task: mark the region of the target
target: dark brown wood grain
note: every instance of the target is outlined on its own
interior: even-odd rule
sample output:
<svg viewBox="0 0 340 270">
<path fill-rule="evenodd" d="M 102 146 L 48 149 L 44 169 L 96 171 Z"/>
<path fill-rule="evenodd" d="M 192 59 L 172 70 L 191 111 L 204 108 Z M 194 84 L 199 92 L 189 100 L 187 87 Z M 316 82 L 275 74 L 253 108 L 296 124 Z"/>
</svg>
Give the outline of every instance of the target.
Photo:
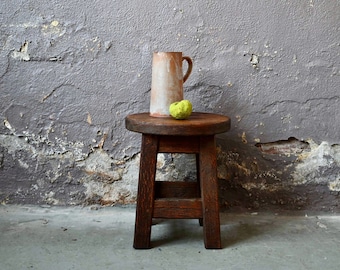
<svg viewBox="0 0 340 270">
<path fill-rule="evenodd" d="M 216 150 L 214 136 L 201 136 L 200 145 L 199 166 L 201 191 L 203 214 L 203 226 L 205 241 L 205 248 L 221 248 L 220 229 L 219 207 L 218 200 L 218 193 L 217 170 L 217 163 Z"/>
<path fill-rule="evenodd" d="M 155 201 L 154 212 L 153 216 L 156 218 L 162 218 L 183 219 L 195 219 L 202 218 L 203 214 L 202 207 L 202 203 L 200 198 L 184 199 L 172 198 L 168 198 L 164 199 L 156 199 Z"/>
<path fill-rule="evenodd" d="M 191 116 L 187 119 L 183 120 L 177 120 L 171 117 L 152 117 L 147 113 L 134 114 L 127 116 L 125 120 L 125 124 L 127 129 L 135 132 L 162 135 L 179 135 L 183 136 L 206 135 L 213 135 L 225 132 L 230 129 L 230 118 L 226 116 L 215 114 L 197 112 L 193 112 Z"/>
<path fill-rule="evenodd" d="M 134 248 L 138 249 L 141 248 L 150 248 L 150 239 L 152 220 L 154 199 L 155 181 L 156 168 L 157 156 L 158 136 L 145 134 L 142 138 L 142 142 L 140 160 L 139 182 L 138 185 L 138 196 L 136 210 L 135 232 L 134 241 Z"/>
<path fill-rule="evenodd" d="M 159 118 L 151 117 L 147 113 L 126 116 L 126 126 L 129 130 L 142 133 L 142 139 L 136 213 L 134 248 L 139 249 L 151 248 L 151 227 L 153 218 L 171 218 L 176 219 L 197 218 L 203 226 L 205 248 L 221 248 L 218 193 L 215 134 L 228 131 L 230 126 L 230 118 L 221 115 L 201 113 L 195 113 L 187 120 L 180 121 L 169 118 Z M 162 153 L 190 153 L 196 155 L 197 175 L 197 182 L 185 182 L 155 181 L 157 154 Z"/>
</svg>

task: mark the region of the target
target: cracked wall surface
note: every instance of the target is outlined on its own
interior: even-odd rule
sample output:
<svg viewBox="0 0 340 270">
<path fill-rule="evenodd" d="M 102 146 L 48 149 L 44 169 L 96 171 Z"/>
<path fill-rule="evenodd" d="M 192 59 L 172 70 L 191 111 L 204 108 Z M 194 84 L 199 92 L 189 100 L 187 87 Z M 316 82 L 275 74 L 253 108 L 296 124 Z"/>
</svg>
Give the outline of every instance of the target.
<svg viewBox="0 0 340 270">
<path fill-rule="evenodd" d="M 0 2 L 0 202 L 5 203 L 22 203 L 68 205 L 73 204 L 101 204 L 105 205 L 134 203 L 136 198 L 140 141 L 140 135 L 127 131 L 124 126 L 124 117 L 131 113 L 148 111 L 151 82 L 151 60 L 153 51 L 181 51 L 193 59 L 194 65 L 192 73 L 185 85 L 185 98 L 191 100 L 195 111 L 213 112 L 229 115 L 233 123 L 230 132 L 217 136 L 221 205 L 228 209 L 240 207 L 250 208 L 311 209 L 339 212 L 340 174 L 339 102 L 340 64 L 340 5 L 338 1 L 219 1 L 215 0 L 205 1 L 93 1 L 86 3 L 77 0 L 63 1 L 13 1 Z M 159 155 L 157 179 L 193 181 L 195 177 L 195 162 L 190 155 Z"/>
</svg>

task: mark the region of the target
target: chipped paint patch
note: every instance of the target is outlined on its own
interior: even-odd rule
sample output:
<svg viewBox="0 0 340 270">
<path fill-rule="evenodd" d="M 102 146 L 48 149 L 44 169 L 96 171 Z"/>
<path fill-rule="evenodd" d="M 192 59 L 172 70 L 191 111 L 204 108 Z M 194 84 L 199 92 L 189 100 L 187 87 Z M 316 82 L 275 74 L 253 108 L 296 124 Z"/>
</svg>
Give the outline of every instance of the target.
<svg viewBox="0 0 340 270">
<path fill-rule="evenodd" d="M 309 152 L 309 143 L 304 141 L 301 141 L 293 137 L 291 137 L 287 139 L 289 140 L 280 140 L 275 142 L 261 143 L 257 143 L 255 146 L 259 148 L 261 152 L 274 155 L 281 154 L 288 156 L 293 155 L 297 155 L 303 153 Z"/>
<path fill-rule="evenodd" d="M 15 129 L 11 126 L 10 122 L 6 119 L 4 121 L 4 126 L 12 132 L 15 132 Z"/>
<path fill-rule="evenodd" d="M 83 168 L 87 174 L 97 176 L 100 180 L 108 183 L 112 183 L 122 179 L 123 169 L 119 168 L 114 168 L 114 160 L 103 150 L 100 147 L 90 154 L 84 161 L 78 162 L 77 166 Z"/>
<path fill-rule="evenodd" d="M 340 192 L 340 178 L 338 178 L 338 179 L 329 183 L 328 186 L 331 191 L 336 191 Z"/>
<path fill-rule="evenodd" d="M 310 140 L 311 152 L 305 152 L 300 155 L 298 161 L 300 162 L 296 165 L 294 173 L 292 174 L 293 178 L 293 183 L 297 185 L 304 184 L 314 183 L 321 184 L 326 184 L 332 189 L 336 189 L 338 186 L 338 181 L 334 181 L 334 179 L 340 179 L 340 149 L 339 145 L 331 145 L 327 142 L 323 142 L 319 145 Z"/>
<path fill-rule="evenodd" d="M 244 131 L 241 136 L 242 141 L 245 145 L 246 144 L 248 143 L 247 139 L 246 134 Z"/>
<path fill-rule="evenodd" d="M 30 61 L 30 56 L 28 52 L 28 46 L 29 42 L 27 41 L 26 40 L 18 51 L 13 51 L 12 53 L 12 57 L 15 59 L 25 61 Z"/>
<path fill-rule="evenodd" d="M 21 139 L 15 136 L 9 135 L 4 135 L 0 134 L 0 146 L 1 146 L 8 150 L 6 151 L 10 154 L 15 158 L 15 152 L 19 150 L 24 151 L 29 153 L 33 156 L 37 154 L 37 152 L 35 148 L 27 143 L 25 140 L 21 140 Z M 24 163 L 26 162 L 22 161 L 20 162 Z"/>
<path fill-rule="evenodd" d="M 258 68 L 259 63 L 260 59 L 259 61 L 259 56 L 255 54 L 251 54 L 251 57 L 250 62 L 252 65 L 254 69 Z"/>
<path fill-rule="evenodd" d="M 85 195 L 86 196 L 85 201 L 88 204 L 115 205 L 113 204 L 128 204 L 135 203 L 137 191 L 138 184 L 139 164 L 140 156 L 139 154 L 129 160 L 122 162 L 118 162 L 120 166 L 121 172 L 121 177 L 120 181 L 115 181 L 111 183 L 110 182 L 100 181 L 96 178 L 89 176 L 84 177 L 82 181 L 85 188 L 86 188 Z M 105 156 L 104 159 L 108 159 Z"/>
<path fill-rule="evenodd" d="M 65 31 L 64 27 L 61 25 L 59 21 L 55 20 L 54 20 L 47 24 L 42 25 L 42 33 L 45 35 L 52 35 L 59 36 L 59 37 L 64 35 Z"/>
</svg>

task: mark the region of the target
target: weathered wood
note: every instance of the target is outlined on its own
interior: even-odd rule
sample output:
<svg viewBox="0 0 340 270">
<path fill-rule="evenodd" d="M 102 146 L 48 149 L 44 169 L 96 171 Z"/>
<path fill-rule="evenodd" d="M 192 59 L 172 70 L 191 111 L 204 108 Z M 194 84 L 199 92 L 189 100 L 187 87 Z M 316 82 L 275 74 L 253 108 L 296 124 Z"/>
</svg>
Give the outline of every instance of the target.
<svg viewBox="0 0 340 270">
<path fill-rule="evenodd" d="M 181 219 L 185 219 L 202 218 L 203 213 L 202 208 L 202 202 L 200 198 L 194 199 L 156 199 L 154 203 L 154 209 L 153 218 L 164 218 Z"/>
<path fill-rule="evenodd" d="M 160 136 L 159 147 L 158 153 L 192 153 L 194 154 L 199 153 L 199 144 L 200 146 L 199 136 L 169 136 L 163 135 L 165 136 Z"/>
<path fill-rule="evenodd" d="M 205 242 L 205 248 L 221 248 L 220 227 L 218 196 L 217 168 L 217 162 L 215 142 L 214 136 L 202 136 L 200 143 L 199 168 L 201 189 L 201 193 L 203 209 L 203 226 Z"/>
<path fill-rule="evenodd" d="M 225 132 L 229 130 L 230 126 L 230 118 L 226 116 L 215 114 L 197 112 L 193 112 L 189 118 L 185 120 L 176 120 L 171 117 L 152 117 L 147 113 L 134 114 L 130 115 L 125 118 L 125 124 L 127 129 L 135 132 L 162 135 L 200 136 L 205 135 L 213 135 Z"/>
<path fill-rule="evenodd" d="M 138 189 L 134 243 L 136 249 L 143 249 L 152 247 L 150 242 L 152 218 L 197 218 L 203 226 L 205 248 L 221 248 L 219 212 L 218 198 L 216 148 L 214 135 L 229 130 L 230 124 L 230 118 L 221 115 L 201 113 L 195 113 L 187 120 L 180 121 L 169 118 L 159 118 L 151 117 L 146 113 L 126 116 L 126 126 L 129 130 L 142 133 L 142 140 Z M 197 177 L 197 182 L 183 182 L 155 181 L 157 156 L 159 152 L 170 153 L 192 153 L 196 155 Z"/>
<path fill-rule="evenodd" d="M 199 163 L 200 165 L 199 160 L 199 153 L 198 153 L 195 155 L 196 159 L 196 173 L 197 177 L 198 191 L 200 195 L 201 193 L 200 178 L 200 168 Z M 203 218 L 200 218 L 199 221 L 199 225 L 202 226 L 203 226 Z"/>
<path fill-rule="evenodd" d="M 156 168 L 157 156 L 158 140 L 158 136 L 154 135 L 144 134 L 143 133 L 140 158 L 140 165 L 139 178 L 137 199 L 136 214 L 135 228 L 134 241 L 134 248 L 139 249 L 143 249 L 150 248 L 150 241 L 152 220 L 154 200 L 154 192 Z"/>
</svg>

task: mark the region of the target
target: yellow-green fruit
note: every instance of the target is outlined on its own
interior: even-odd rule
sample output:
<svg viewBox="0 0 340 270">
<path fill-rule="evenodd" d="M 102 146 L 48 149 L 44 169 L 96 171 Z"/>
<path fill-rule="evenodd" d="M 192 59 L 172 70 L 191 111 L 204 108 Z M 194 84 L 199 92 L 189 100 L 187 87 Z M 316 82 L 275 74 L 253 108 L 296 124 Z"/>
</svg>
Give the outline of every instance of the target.
<svg viewBox="0 0 340 270">
<path fill-rule="evenodd" d="M 172 117 L 179 120 L 188 118 L 191 115 L 192 111 L 192 105 L 190 101 L 188 100 L 183 100 L 181 101 L 172 103 L 170 106 L 169 111 Z"/>
</svg>

